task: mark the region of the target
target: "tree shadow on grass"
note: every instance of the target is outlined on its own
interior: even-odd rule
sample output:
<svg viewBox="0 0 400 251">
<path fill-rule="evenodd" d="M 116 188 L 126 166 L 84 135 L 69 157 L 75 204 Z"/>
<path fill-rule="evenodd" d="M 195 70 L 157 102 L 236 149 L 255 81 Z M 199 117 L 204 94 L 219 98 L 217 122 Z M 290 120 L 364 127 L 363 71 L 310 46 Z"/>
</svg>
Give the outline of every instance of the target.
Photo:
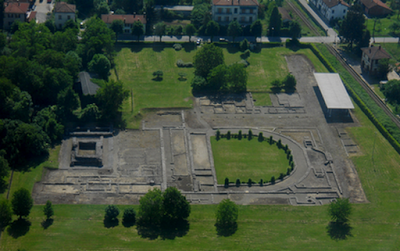
<svg viewBox="0 0 400 251">
<path fill-rule="evenodd" d="M 151 225 L 147 226 L 143 226 L 138 224 L 137 227 L 138 234 L 143 238 L 146 238 L 152 240 L 157 239 L 160 234 L 160 227 L 158 226 Z"/>
<path fill-rule="evenodd" d="M 217 224 L 215 224 L 217 232 L 217 235 L 227 237 L 232 235 L 237 231 L 237 227 L 238 227 L 236 222 L 228 224 L 221 225 Z"/>
<path fill-rule="evenodd" d="M 31 224 L 31 223 L 29 220 L 21 218 L 19 218 L 11 223 L 7 230 L 8 234 L 14 238 L 18 238 L 27 234 L 30 228 Z"/>
<path fill-rule="evenodd" d="M 167 223 L 165 223 L 160 226 L 141 226 L 139 223 L 137 226 L 138 234 L 143 238 L 147 238 L 151 240 L 158 239 L 156 238 L 161 237 L 163 239 L 169 239 L 173 240 L 177 237 L 181 237 L 185 236 L 188 232 L 190 228 L 190 223 L 186 220 L 180 220 L 176 221 L 172 221 Z"/>
<path fill-rule="evenodd" d="M 48 219 L 44 220 L 41 224 L 41 226 L 45 229 L 46 229 L 52 225 L 54 221 L 53 219 Z"/>
<path fill-rule="evenodd" d="M 328 235 L 334 240 L 345 240 L 349 237 L 353 237 L 352 236 L 351 232 L 352 228 L 348 223 L 330 222 L 327 228 Z"/>
<path fill-rule="evenodd" d="M 119 225 L 119 220 L 117 219 L 111 219 L 107 217 L 105 217 L 103 221 L 104 226 L 107 228 L 113 228 Z"/>
</svg>

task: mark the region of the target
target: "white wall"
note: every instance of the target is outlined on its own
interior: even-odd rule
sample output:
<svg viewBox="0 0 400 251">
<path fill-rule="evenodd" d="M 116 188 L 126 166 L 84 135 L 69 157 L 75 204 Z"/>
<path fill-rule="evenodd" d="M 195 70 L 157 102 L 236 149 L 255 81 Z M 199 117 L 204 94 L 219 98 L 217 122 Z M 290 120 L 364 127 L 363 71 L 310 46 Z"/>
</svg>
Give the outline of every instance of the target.
<svg viewBox="0 0 400 251">
<path fill-rule="evenodd" d="M 55 25 L 57 29 L 61 29 L 66 22 L 70 19 L 74 20 L 75 22 L 75 13 L 55 13 Z"/>
</svg>

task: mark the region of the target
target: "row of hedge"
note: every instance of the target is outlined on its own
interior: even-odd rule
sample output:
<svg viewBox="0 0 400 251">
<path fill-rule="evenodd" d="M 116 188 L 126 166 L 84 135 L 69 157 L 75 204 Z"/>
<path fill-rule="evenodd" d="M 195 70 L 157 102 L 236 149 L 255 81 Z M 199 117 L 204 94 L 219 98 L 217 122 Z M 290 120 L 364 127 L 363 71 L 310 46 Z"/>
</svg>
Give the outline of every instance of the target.
<svg viewBox="0 0 400 251">
<path fill-rule="evenodd" d="M 246 184 L 250 187 L 255 184 L 259 184 L 260 186 L 264 186 L 264 184 L 266 184 L 270 183 L 271 185 L 275 184 L 276 180 L 275 176 L 272 176 L 270 180 L 267 180 L 265 181 L 262 179 L 258 182 L 251 181 L 253 180 L 249 178 L 247 182 L 241 182 L 240 179 L 236 179 L 236 182 L 231 182 L 230 183 L 229 178 L 225 178 L 225 180 L 224 187 L 227 188 L 231 185 L 229 184 L 235 184 L 236 187 L 240 187 L 242 184 Z M 287 168 L 287 170 L 286 174 L 282 173 L 281 172 L 278 178 L 279 180 L 283 180 L 285 177 L 290 175 L 290 174 L 294 169 L 293 165 L 291 168 Z"/>
<path fill-rule="evenodd" d="M 378 119 L 376 117 L 363 101 L 353 89 L 347 82 L 343 77 L 342 80 L 345 86 L 350 95 L 360 108 L 372 122 L 380 132 L 389 142 L 395 149 L 400 154 L 400 144 Z M 333 73 L 337 73 L 336 69 L 327 60 L 316 47 L 314 44 L 307 44 L 299 43 L 304 48 L 310 48 L 313 52 L 329 71 Z"/>
</svg>

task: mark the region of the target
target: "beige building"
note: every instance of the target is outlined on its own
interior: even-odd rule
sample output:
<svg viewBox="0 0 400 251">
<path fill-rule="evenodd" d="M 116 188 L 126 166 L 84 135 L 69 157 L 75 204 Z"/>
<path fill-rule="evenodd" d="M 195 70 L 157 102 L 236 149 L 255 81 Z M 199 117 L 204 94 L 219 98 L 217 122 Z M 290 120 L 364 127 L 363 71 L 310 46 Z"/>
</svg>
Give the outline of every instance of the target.
<svg viewBox="0 0 400 251">
<path fill-rule="evenodd" d="M 57 2 L 55 5 L 54 9 L 55 19 L 55 25 L 57 29 L 62 29 L 64 25 L 67 21 L 72 19 L 73 20 L 75 21 L 76 11 L 76 6 L 72 4 L 68 4 L 65 2 Z"/>
<path fill-rule="evenodd" d="M 138 15 L 134 14 L 126 15 L 109 15 L 103 14 L 102 16 L 101 14 L 101 19 L 109 26 L 111 25 L 114 20 L 122 20 L 124 23 L 124 34 L 131 34 L 133 26 L 133 22 L 140 21 L 143 25 L 144 35 L 146 32 L 146 16 L 144 15 Z"/>
<path fill-rule="evenodd" d="M 374 75 L 378 74 L 378 70 L 379 62 L 382 59 L 389 59 L 392 57 L 380 46 L 375 46 L 371 45 L 370 47 L 361 48 L 362 52 L 361 65 L 363 70 L 367 71 L 369 74 Z"/>
<path fill-rule="evenodd" d="M 250 25 L 257 20 L 258 14 L 258 9 L 259 5 L 257 0 L 212 0 L 212 19 L 222 25 L 228 25 L 232 21 L 238 21 L 242 25 Z"/>
<path fill-rule="evenodd" d="M 25 22 L 27 18 L 27 14 L 29 9 L 29 3 L 25 2 L 5 2 L 4 5 L 4 11 L 3 26 L 4 30 L 9 30 L 14 22 L 15 21 Z"/>
</svg>

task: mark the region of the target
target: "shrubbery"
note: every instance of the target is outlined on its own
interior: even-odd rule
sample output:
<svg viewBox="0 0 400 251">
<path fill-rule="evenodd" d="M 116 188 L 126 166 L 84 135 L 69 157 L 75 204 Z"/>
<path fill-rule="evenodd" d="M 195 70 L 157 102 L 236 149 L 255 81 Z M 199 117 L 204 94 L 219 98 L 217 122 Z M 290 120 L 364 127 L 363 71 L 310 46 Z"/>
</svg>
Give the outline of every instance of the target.
<svg viewBox="0 0 400 251">
<path fill-rule="evenodd" d="M 174 44 L 173 47 L 176 51 L 180 51 L 182 49 L 182 45 L 180 44 Z"/>
<path fill-rule="evenodd" d="M 184 62 L 183 60 L 179 59 L 178 61 L 177 59 L 176 65 L 181 68 L 188 68 L 193 67 L 193 63 L 191 62 Z"/>
</svg>

